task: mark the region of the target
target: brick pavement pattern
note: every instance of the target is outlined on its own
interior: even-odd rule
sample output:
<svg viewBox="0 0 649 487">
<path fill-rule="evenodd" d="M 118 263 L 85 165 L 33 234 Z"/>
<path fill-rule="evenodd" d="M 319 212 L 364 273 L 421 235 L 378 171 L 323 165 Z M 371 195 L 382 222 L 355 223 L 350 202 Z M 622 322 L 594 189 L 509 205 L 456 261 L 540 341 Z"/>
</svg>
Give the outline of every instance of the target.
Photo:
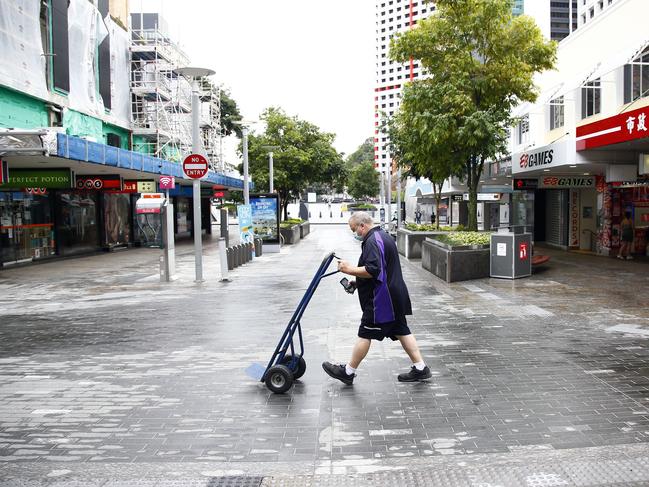
<svg viewBox="0 0 649 487">
<path fill-rule="evenodd" d="M 551 263 L 531 278 L 514 281 L 488 279 L 447 285 L 421 269 L 420 262 L 401 260 L 415 310 L 410 323 L 434 376 L 428 383 L 399 384 L 395 376 L 410 366 L 398 343 L 374 343 L 351 388 L 326 377 L 319 365 L 324 359 L 348 360 L 360 315 L 357 299 L 345 293 L 335 276 L 322 283 L 302 320 L 306 343 L 307 373 L 287 395 L 276 396 L 242 372 L 252 361 L 265 363 L 324 254 L 332 250 L 353 261 L 360 251 L 346 226 L 316 227 L 308 239 L 277 254 L 267 254 L 231 273 L 232 283 L 218 282 L 218 258 L 213 241 L 205 246 L 206 283 L 194 284 L 191 247 L 177 246 L 179 279 L 166 285 L 158 283 L 157 250 L 143 249 L 0 271 L 0 485 L 135 485 L 219 485 L 634 485 L 649 485 L 649 312 L 645 303 L 649 280 L 648 265 L 551 251 Z"/>
</svg>

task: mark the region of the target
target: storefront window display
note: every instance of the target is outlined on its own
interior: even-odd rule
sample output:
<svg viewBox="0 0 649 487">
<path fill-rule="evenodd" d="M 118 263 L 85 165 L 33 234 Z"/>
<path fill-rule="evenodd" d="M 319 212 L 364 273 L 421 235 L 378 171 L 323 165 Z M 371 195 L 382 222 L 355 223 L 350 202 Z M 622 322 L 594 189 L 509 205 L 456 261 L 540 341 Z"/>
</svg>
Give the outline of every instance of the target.
<svg viewBox="0 0 649 487">
<path fill-rule="evenodd" d="M 57 214 L 59 243 L 61 254 L 66 255 L 97 250 L 99 246 L 98 201 L 98 193 L 87 191 L 76 191 L 72 192 L 61 192 L 57 194 Z"/>
<path fill-rule="evenodd" d="M 45 191 L 41 194 L 32 194 L 20 191 L 0 192 L 0 263 L 7 264 L 36 260 L 55 255 L 56 251 L 53 227 L 50 197 Z"/>
<path fill-rule="evenodd" d="M 105 230 L 104 239 L 104 245 L 110 248 L 118 246 L 127 246 L 131 241 L 131 227 L 130 223 L 131 205 L 131 195 L 127 193 L 103 193 L 103 213 Z"/>
</svg>

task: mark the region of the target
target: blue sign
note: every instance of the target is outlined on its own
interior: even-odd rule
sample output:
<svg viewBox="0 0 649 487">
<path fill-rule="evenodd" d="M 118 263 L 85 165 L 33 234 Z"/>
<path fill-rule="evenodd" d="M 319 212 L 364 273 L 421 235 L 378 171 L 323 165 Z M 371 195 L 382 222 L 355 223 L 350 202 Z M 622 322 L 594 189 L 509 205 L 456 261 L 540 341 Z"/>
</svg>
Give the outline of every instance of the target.
<svg viewBox="0 0 649 487">
<path fill-rule="evenodd" d="M 254 232 L 252 222 L 252 216 L 251 205 L 237 205 L 237 213 L 239 225 L 240 239 L 241 243 L 249 243 L 254 241 Z"/>
<path fill-rule="evenodd" d="M 250 196 L 250 203 L 252 214 L 252 222 L 254 234 L 263 239 L 264 243 L 273 244 L 279 244 L 279 212 L 280 208 L 278 194 L 270 193 L 272 194 L 259 194 Z"/>
</svg>

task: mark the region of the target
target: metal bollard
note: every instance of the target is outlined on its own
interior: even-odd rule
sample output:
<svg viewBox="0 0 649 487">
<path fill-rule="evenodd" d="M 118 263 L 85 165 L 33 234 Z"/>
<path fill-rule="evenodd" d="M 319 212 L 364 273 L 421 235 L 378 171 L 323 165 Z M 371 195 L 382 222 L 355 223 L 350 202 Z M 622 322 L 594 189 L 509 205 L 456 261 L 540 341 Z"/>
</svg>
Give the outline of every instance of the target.
<svg viewBox="0 0 649 487">
<path fill-rule="evenodd" d="M 255 256 L 259 258 L 262 254 L 263 250 L 263 240 L 260 238 L 255 238 L 254 242 L 255 244 Z"/>
<path fill-rule="evenodd" d="M 219 240 L 219 253 L 220 259 L 221 277 L 221 281 L 229 281 L 228 274 L 228 261 L 226 245 L 226 239 L 222 237 Z"/>
<path fill-rule="evenodd" d="M 252 261 L 254 257 L 254 244 L 253 242 L 250 242 L 246 245 L 247 249 L 247 253 L 249 261 Z"/>
<path fill-rule="evenodd" d="M 235 262 L 235 266 L 237 267 L 243 265 L 242 248 L 241 244 L 237 244 L 235 247 L 235 257 L 236 255 Z"/>
<path fill-rule="evenodd" d="M 227 258 L 228 270 L 233 270 L 234 268 L 234 256 L 233 249 L 232 247 L 228 247 L 226 251 L 227 253 Z"/>
</svg>

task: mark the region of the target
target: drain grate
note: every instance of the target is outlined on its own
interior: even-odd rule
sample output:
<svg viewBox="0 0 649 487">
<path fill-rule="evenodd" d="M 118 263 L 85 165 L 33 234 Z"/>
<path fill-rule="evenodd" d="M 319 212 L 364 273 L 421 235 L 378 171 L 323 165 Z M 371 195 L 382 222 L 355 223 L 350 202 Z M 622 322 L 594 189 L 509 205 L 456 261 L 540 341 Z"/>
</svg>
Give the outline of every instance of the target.
<svg viewBox="0 0 649 487">
<path fill-rule="evenodd" d="M 259 487 L 263 479 L 263 476 L 226 476 L 222 477 L 214 477 L 210 479 L 206 486 L 207 487 Z"/>
</svg>

